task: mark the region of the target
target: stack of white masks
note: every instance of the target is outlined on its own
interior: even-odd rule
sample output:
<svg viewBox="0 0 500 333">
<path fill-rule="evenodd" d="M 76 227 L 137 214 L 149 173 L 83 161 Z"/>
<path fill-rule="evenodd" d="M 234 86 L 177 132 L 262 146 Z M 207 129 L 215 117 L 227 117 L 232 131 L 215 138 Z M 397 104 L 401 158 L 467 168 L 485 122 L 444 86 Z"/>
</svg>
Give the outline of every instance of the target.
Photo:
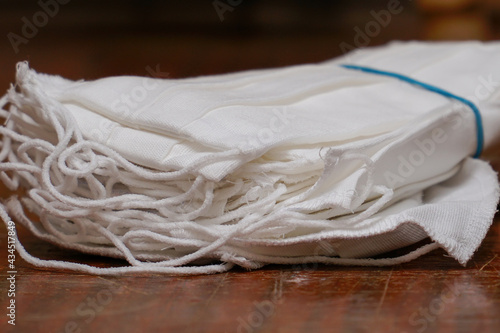
<svg viewBox="0 0 500 333">
<path fill-rule="evenodd" d="M 464 265 L 480 244 L 492 222 L 500 193 L 496 173 L 483 161 L 471 158 L 478 148 L 478 124 L 470 106 L 421 87 L 391 77 L 345 68 L 341 64 L 353 64 L 398 73 L 435 86 L 475 103 L 483 117 L 485 146 L 490 146 L 500 136 L 500 43 L 429 43 L 411 42 L 361 50 L 324 63 L 184 79 L 160 79 L 136 77 L 113 77 L 92 81 L 73 81 L 34 72 L 26 63 L 18 63 L 16 83 L 1 100 L 3 118 L 0 178 L 12 191 L 22 185 L 27 195 L 4 201 L 3 219 L 9 221 L 6 212 L 42 240 L 82 252 L 126 259 L 131 264 L 124 267 L 98 268 L 72 262 L 38 259 L 28 254 L 19 242 L 17 250 L 26 261 L 41 267 L 65 268 L 97 274 L 118 274 L 127 272 L 208 273 L 225 271 L 235 265 L 253 269 L 269 264 L 329 263 L 347 265 L 389 265 L 411 260 L 439 246 Z M 429 237 L 431 241 L 399 257 L 384 258 L 383 253 L 411 245 Z M 32 221 L 25 215 L 28 210 L 38 214 L 40 221 Z"/>
</svg>

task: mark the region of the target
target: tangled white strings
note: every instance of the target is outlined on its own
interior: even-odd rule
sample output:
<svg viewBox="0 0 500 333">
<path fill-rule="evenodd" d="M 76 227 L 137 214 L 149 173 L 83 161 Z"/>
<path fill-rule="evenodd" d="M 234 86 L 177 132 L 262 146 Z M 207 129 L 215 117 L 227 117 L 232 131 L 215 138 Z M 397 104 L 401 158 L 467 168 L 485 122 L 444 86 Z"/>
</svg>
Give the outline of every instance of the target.
<svg viewBox="0 0 500 333">
<path fill-rule="evenodd" d="M 133 272 L 157 272 L 175 274 L 194 274 L 223 272 L 236 265 L 251 269 L 270 263 L 286 264 L 323 263 L 346 265 L 388 265 L 408 261 L 436 248 L 437 244 L 429 244 L 400 258 L 382 259 L 346 259 L 337 257 L 332 249 L 327 255 L 308 255 L 286 256 L 263 254 L 246 245 L 255 240 L 269 240 L 275 244 L 291 233 L 300 234 L 310 230 L 317 232 L 360 223 L 378 211 L 392 199 L 392 189 L 373 185 L 371 160 L 367 156 L 351 153 L 336 154 L 331 148 L 319 164 L 304 160 L 276 161 L 265 161 L 261 158 L 248 162 L 220 182 L 207 180 L 197 172 L 201 167 L 235 157 L 247 159 L 240 151 L 230 151 L 213 154 L 181 170 L 157 171 L 136 165 L 104 145 L 84 138 L 71 114 L 60 104 L 46 97 L 30 76 L 30 71 L 19 71 L 23 85 L 11 88 L 0 100 L 0 116 L 6 120 L 1 128 L 0 178 L 9 189 L 14 190 L 21 186 L 26 189 L 26 196 L 20 199 L 14 196 L 7 200 L 0 209 L 0 214 L 5 223 L 10 220 L 7 212 L 39 238 L 60 246 L 82 252 L 126 259 L 130 267 L 100 268 L 77 263 L 39 259 L 30 255 L 18 241 L 17 250 L 26 261 L 40 267 L 63 268 L 93 274 L 119 274 Z M 320 186 L 342 160 L 359 160 L 367 171 L 367 180 L 362 193 L 355 193 L 362 202 L 371 192 L 379 193 L 380 197 L 368 208 L 339 221 L 327 210 L 307 213 L 285 209 L 289 206 L 305 199 Z M 39 216 L 39 222 L 33 222 L 25 214 L 26 209 L 33 211 Z"/>
</svg>

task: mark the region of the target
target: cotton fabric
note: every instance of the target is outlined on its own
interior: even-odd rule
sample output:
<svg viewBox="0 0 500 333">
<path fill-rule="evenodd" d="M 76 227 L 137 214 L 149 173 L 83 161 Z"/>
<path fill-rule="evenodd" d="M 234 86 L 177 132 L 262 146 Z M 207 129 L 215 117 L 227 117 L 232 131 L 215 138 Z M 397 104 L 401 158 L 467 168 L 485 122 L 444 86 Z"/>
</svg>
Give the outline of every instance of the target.
<svg viewBox="0 0 500 333">
<path fill-rule="evenodd" d="M 66 268 L 96 274 L 119 274 L 129 272 L 155 272 L 190 274 L 222 272 L 236 265 L 254 269 L 270 263 L 292 264 L 313 262 L 352 265 L 387 265 L 408 261 L 440 246 L 463 265 L 468 261 L 481 242 L 493 220 L 499 195 L 497 175 L 486 162 L 471 158 L 477 146 L 477 129 L 472 111 L 465 105 L 399 80 L 342 68 L 340 64 L 355 64 L 399 73 L 436 86 L 475 102 L 483 117 L 486 148 L 499 140 L 500 112 L 499 108 L 500 44 L 473 42 L 448 43 L 398 42 L 381 47 L 362 49 L 324 63 L 184 79 L 160 79 L 122 76 L 90 81 L 72 81 L 56 76 L 37 73 L 24 62 L 17 65 L 16 83 L 1 100 L 3 119 L 0 179 L 13 190 L 21 186 L 27 190 L 23 198 L 12 197 L 4 203 L 3 220 L 8 221 L 8 213 L 38 237 L 68 249 L 126 259 L 130 266 L 102 269 L 75 263 L 40 260 L 29 255 L 19 243 L 18 250 L 27 261 L 42 267 Z M 369 258 L 419 242 L 429 236 L 432 242 L 399 258 L 375 259 Z M 40 216 L 39 224 L 25 217 L 27 209 Z"/>
</svg>

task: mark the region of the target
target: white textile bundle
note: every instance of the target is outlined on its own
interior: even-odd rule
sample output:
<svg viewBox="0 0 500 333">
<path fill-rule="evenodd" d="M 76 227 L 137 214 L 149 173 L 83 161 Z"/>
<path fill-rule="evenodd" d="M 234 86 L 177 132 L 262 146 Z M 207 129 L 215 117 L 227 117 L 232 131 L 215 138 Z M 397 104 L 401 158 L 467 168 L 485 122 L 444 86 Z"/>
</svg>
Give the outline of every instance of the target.
<svg viewBox="0 0 500 333">
<path fill-rule="evenodd" d="M 211 273 L 228 270 L 235 264 L 249 269 L 269 264 L 329 263 L 347 265 L 390 265 L 410 260 L 439 246 L 464 265 L 480 244 L 493 220 L 500 194 L 496 174 L 484 161 L 471 158 L 478 146 L 479 127 L 470 106 L 424 88 L 391 77 L 345 68 L 341 64 L 352 64 L 395 72 L 441 88 L 476 104 L 484 121 L 484 144 L 489 147 L 500 135 L 500 91 L 496 80 L 500 80 L 500 43 L 433 43 L 411 42 L 361 50 L 324 63 L 184 79 L 161 79 L 134 77 L 113 77 L 92 81 L 70 81 L 57 76 L 36 73 L 25 63 L 18 63 L 16 83 L 0 101 L 5 125 L 1 127 L 0 178 L 12 191 L 22 185 L 26 190 L 26 197 L 6 200 L 1 215 L 8 222 L 7 212 L 39 238 L 81 252 L 127 259 L 129 267 L 97 268 L 81 264 L 34 258 L 18 243 L 18 250 L 26 261 L 42 267 L 58 267 L 98 274 L 118 274 L 126 272 Z M 432 242 L 398 258 L 374 259 L 370 257 L 419 242 L 429 236 Z M 27 209 L 39 215 L 41 222 L 33 222 L 24 214 Z"/>
</svg>

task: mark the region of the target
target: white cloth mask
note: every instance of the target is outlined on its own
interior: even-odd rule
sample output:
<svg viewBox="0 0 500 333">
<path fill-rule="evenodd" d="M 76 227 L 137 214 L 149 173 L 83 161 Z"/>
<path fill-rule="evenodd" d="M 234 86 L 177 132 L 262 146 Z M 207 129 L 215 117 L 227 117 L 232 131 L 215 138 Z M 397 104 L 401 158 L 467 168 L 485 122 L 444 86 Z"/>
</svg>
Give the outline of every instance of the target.
<svg viewBox="0 0 500 333">
<path fill-rule="evenodd" d="M 25 63 L 18 63 L 16 83 L 0 101 L 5 124 L 1 129 L 0 178 L 12 191 L 21 186 L 27 190 L 24 198 L 10 197 L 0 213 L 7 224 L 8 213 L 42 240 L 82 252 L 126 259 L 131 266 L 108 268 L 34 258 L 18 243 L 18 252 L 31 264 L 43 267 L 65 268 L 96 274 L 119 274 L 127 272 L 157 272 L 185 274 L 225 272 L 235 264 L 252 269 L 268 264 L 328 263 L 346 265 L 389 265 L 411 260 L 439 246 L 464 265 L 480 244 L 492 222 L 500 194 L 496 174 L 485 161 L 471 158 L 478 146 L 478 128 L 473 111 L 467 105 L 424 88 L 391 77 L 344 68 L 343 63 L 399 73 L 472 101 L 482 113 L 485 147 L 491 147 L 500 137 L 500 62 L 500 43 L 461 42 L 451 43 L 398 42 L 381 47 L 363 49 L 323 63 L 184 79 L 160 79 L 136 77 L 113 77 L 92 81 L 74 81 L 35 72 Z M 398 258 L 374 259 L 369 258 L 422 241 L 429 236 L 431 242 Z M 31 210 L 40 216 L 40 222 L 28 219 L 24 211 Z"/>
</svg>

